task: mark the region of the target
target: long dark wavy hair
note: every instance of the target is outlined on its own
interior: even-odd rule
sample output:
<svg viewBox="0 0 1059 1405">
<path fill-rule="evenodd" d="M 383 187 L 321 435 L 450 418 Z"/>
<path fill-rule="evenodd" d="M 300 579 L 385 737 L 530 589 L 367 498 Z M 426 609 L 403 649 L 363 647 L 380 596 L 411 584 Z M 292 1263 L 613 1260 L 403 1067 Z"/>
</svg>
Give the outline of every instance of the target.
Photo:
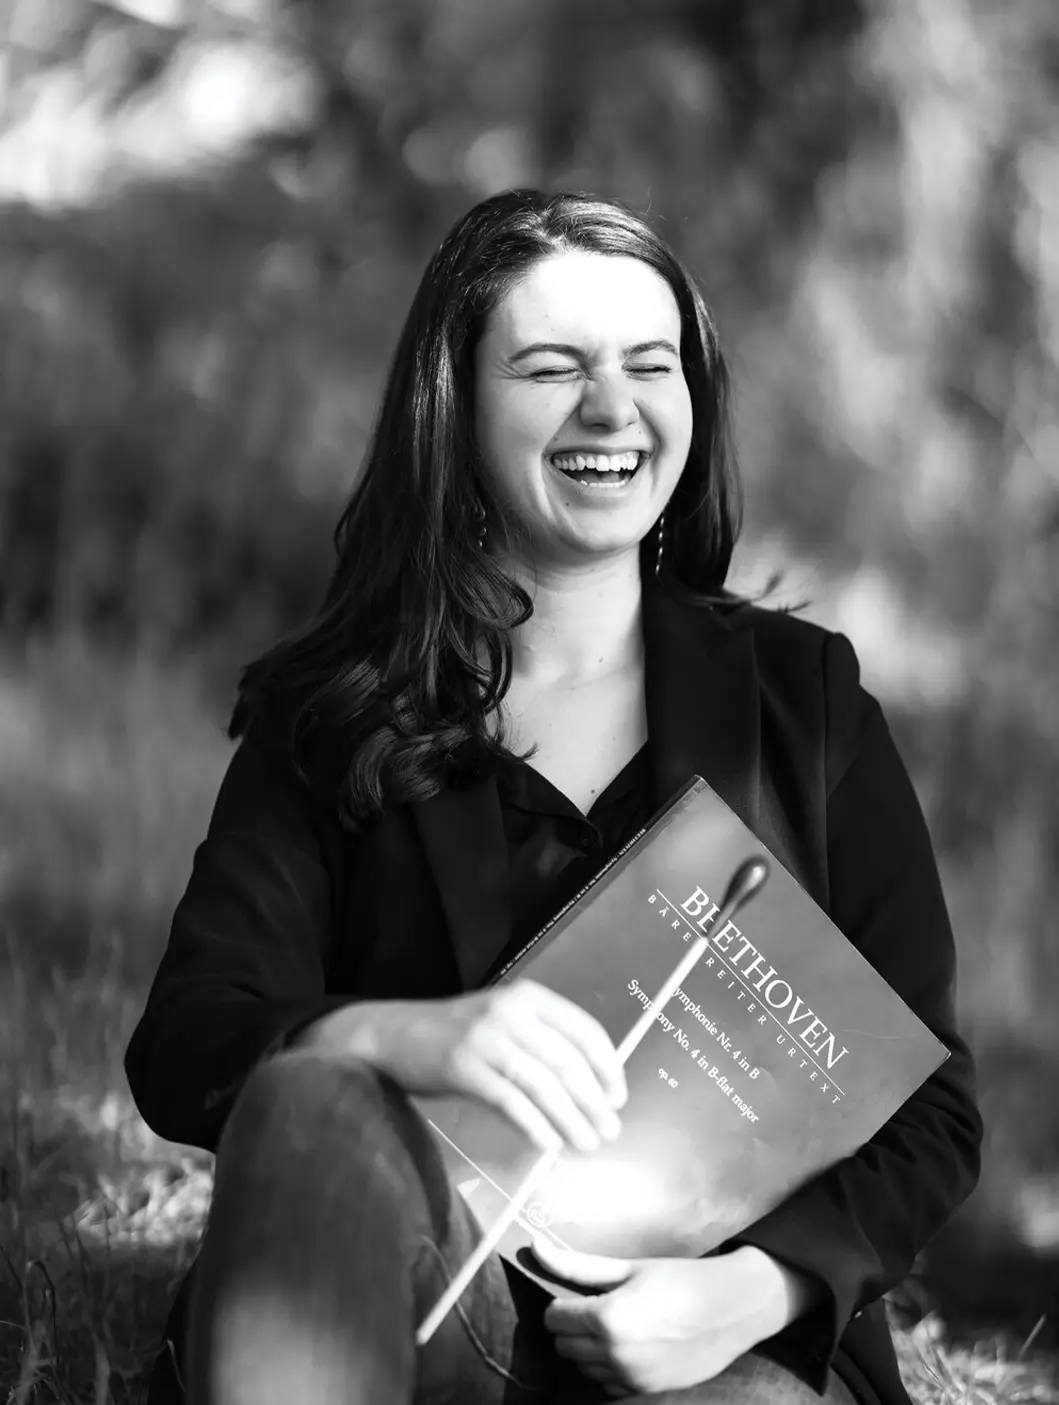
<svg viewBox="0 0 1059 1405">
<path fill-rule="evenodd" d="M 541 260 L 572 249 L 639 259 L 661 275 L 673 292 L 681 317 L 681 359 L 693 406 L 693 429 L 686 466 L 659 525 L 641 542 L 641 571 L 652 573 L 662 543 L 661 586 L 673 582 L 707 605 L 736 604 L 724 585 L 741 520 L 741 492 L 730 447 L 728 374 L 709 307 L 676 256 L 643 219 L 618 203 L 582 194 L 513 190 L 488 198 L 465 215 L 447 235 L 425 270 L 398 341 L 364 465 L 334 532 L 337 564 L 316 617 L 244 669 L 228 735 L 238 738 L 264 708 L 281 719 L 300 777 L 337 809 L 343 826 L 355 833 L 370 823 L 386 805 L 425 799 L 447 784 L 470 783 L 511 752 L 489 719 L 511 683 L 511 630 L 532 614 L 532 600 L 479 541 L 484 513 L 491 542 L 508 547 L 519 540 L 519 526 L 488 490 L 474 433 L 474 356 L 488 316 L 516 281 Z"/>
</svg>

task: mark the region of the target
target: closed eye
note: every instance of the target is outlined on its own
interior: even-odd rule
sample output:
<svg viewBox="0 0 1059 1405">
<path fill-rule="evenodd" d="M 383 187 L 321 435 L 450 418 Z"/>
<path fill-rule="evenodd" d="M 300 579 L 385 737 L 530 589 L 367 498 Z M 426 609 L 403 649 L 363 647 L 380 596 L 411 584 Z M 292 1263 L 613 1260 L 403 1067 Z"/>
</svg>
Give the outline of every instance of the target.
<svg viewBox="0 0 1059 1405">
<path fill-rule="evenodd" d="M 538 368 L 530 373 L 530 378 L 539 381 L 552 381 L 581 375 L 581 368 L 574 366 Z M 626 366 L 627 373 L 636 376 L 662 376 L 671 374 L 675 368 L 669 364 L 661 364 Z"/>
</svg>

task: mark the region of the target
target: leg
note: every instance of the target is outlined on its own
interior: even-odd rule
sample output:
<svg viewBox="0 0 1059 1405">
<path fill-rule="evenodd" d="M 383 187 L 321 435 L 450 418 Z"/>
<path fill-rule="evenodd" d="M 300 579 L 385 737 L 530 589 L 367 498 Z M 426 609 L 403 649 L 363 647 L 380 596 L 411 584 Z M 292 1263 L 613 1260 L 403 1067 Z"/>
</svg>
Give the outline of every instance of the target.
<svg viewBox="0 0 1059 1405">
<path fill-rule="evenodd" d="M 556 1355 L 541 1319 L 547 1296 L 492 1255 L 431 1341 L 417 1353 L 413 1332 L 482 1232 L 460 1196 L 452 1194 L 432 1133 L 395 1084 L 358 1061 L 334 1062 L 303 1051 L 268 1060 L 251 1075 L 232 1112 L 219 1147 L 215 1191 L 190 1303 L 187 1379 L 189 1405 L 266 1405 L 309 1399 L 321 1405 L 393 1405 L 472 1401 L 480 1405 L 544 1405 L 570 1376 L 571 1366 Z"/>
<path fill-rule="evenodd" d="M 623 1405 L 857 1405 L 854 1395 L 834 1372 L 830 1373 L 826 1392 L 822 1397 L 790 1371 L 756 1352 L 750 1352 L 739 1358 L 712 1380 L 683 1389 L 622 1397 Z"/>
</svg>

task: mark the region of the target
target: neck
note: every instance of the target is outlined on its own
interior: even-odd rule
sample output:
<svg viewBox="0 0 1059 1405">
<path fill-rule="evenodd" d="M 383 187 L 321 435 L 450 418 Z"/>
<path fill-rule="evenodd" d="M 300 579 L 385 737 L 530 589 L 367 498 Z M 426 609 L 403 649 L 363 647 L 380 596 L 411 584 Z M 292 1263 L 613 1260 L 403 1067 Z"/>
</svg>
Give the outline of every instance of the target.
<svg viewBox="0 0 1059 1405">
<path fill-rule="evenodd" d="M 539 566 L 532 579 L 518 578 L 533 600 L 533 616 L 512 633 L 513 665 L 517 677 L 544 685 L 590 679 L 637 665 L 643 659 L 641 585 L 638 551 L 633 551 L 578 569 Z"/>
</svg>

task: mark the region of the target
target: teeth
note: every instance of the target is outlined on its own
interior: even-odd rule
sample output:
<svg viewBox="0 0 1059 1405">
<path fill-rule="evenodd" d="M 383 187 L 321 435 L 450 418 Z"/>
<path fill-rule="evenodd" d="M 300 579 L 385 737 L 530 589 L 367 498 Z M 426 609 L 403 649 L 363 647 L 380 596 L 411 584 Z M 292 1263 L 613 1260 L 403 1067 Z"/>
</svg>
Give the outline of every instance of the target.
<svg viewBox="0 0 1059 1405">
<path fill-rule="evenodd" d="M 590 469 L 600 472 L 634 471 L 639 463 L 641 456 L 639 452 L 634 451 L 629 453 L 615 455 L 569 454 L 554 456 L 552 460 L 556 467 L 567 472 L 579 472 Z"/>
</svg>

